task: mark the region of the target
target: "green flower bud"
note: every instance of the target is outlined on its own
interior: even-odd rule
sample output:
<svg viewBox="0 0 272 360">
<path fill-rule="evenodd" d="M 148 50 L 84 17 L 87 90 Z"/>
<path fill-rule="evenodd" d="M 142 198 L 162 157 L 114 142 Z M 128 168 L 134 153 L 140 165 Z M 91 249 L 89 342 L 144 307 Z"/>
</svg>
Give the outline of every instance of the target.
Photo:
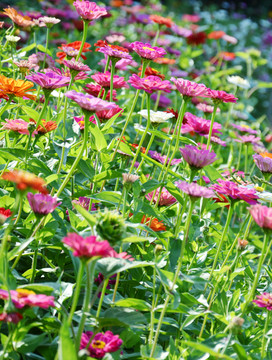
<svg viewBox="0 0 272 360">
<path fill-rule="evenodd" d="M 96 230 L 99 235 L 102 239 L 107 240 L 112 244 L 113 244 L 121 240 L 123 235 L 125 231 L 125 225 L 124 220 L 121 215 L 120 215 L 116 212 L 112 212 L 108 211 L 104 213 L 99 213 L 99 216 L 98 221 L 96 225 Z"/>
</svg>

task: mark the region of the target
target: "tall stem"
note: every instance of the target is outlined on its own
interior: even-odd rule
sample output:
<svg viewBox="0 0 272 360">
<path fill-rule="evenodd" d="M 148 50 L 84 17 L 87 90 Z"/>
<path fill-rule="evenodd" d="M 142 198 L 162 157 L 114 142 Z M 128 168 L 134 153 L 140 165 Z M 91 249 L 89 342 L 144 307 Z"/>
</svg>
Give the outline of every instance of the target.
<svg viewBox="0 0 272 360">
<path fill-rule="evenodd" d="M 246 142 L 245 147 L 245 165 L 244 170 L 245 174 L 247 173 L 248 163 L 248 145 Z"/>
<path fill-rule="evenodd" d="M 48 27 L 47 26 L 46 37 L 46 45 L 44 59 L 43 64 L 43 68 L 44 70 L 46 59 L 48 49 L 49 37 L 49 31 L 50 31 Z"/>
<path fill-rule="evenodd" d="M 261 357 L 261 359 L 264 359 L 265 357 L 265 351 L 266 339 L 266 335 L 268 328 L 268 327 L 270 320 L 270 311 L 267 311 L 267 314 L 265 324 L 262 340 Z"/>
<path fill-rule="evenodd" d="M 158 28 L 153 42 L 152 46 L 156 46 L 158 38 L 160 34 L 160 28 L 161 28 L 160 24 L 158 24 Z"/>
<path fill-rule="evenodd" d="M 109 281 L 109 278 L 105 278 L 107 279 L 104 279 L 103 287 L 102 289 L 100 298 L 99 303 L 96 314 L 96 319 L 98 319 L 99 318 L 102 306 L 105 294 Z"/>
<path fill-rule="evenodd" d="M 152 133 L 150 140 L 146 149 L 146 154 L 148 154 L 148 152 L 153 142 L 155 135 L 156 134 Z M 138 167 L 136 172 L 138 173 L 140 170 L 143 164 L 144 160 L 144 159 L 143 157 Z"/>
<path fill-rule="evenodd" d="M 212 115 L 210 127 L 209 132 L 207 144 L 207 149 L 209 149 L 212 133 L 213 127 L 214 122 L 216 113 L 218 106 L 218 104 L 214 104 L 214 107 Z"/>
<path fill-rule="evenodd" d="M 87 35 L 88 26 L 89 20 L 83 20 L 83 33 L 80 49 L 78 54 L 76 58 L 76 61 L 78 61 L 81 55 L 84 45 L 86 41 Z"/>
<path fill-rule="evenodd" d="M 116 60 L 115 62 L 112 58 L 111 63 L 111 72 L 110 87 L 110 102 L 112 102 L 113 96 L 113 81 L 115 70 Z M 106 91 L 105 92 L 106 94 Z"/>
<path fill-rule="evenodd" d="M 13 97 L 14 96 L 10 95 L 8 100 L 4 106 L 0 111 L 0 118 L 1 116 L 6 110 L 10 104 L 13 98 Z"/>
<path fill-rule="evenodd" d="M 83 261 L 80 261 L 80 265 L 78 271 L 76 283 L 76 288 L 74 293 L 72 305 L 70 311 L 69 317 L 68 318 L 68 322 L 69 326 L 71 326 L 74 313 L 76 309 L 80 293 L 83 275 L 84 273 L 84 269 L 85 267 Z"/>
<path fill-rule="evenodd" d="M 46 108 L 47 108 L 49 100 L 49 98 L 50 94 L 46 92 L 44 93 L 45 95 L 45 101 L 43 105 L 42 111 L 41 111 L 38 119 L 36 125 L 36 130 L 40 124 Z"/>
</svg>

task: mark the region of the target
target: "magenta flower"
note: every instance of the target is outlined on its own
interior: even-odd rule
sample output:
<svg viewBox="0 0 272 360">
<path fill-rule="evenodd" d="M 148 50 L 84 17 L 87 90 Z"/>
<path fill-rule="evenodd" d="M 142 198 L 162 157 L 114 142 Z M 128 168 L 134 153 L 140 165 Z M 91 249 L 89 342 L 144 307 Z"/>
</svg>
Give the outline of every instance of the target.
<svg viewBox="0 0 272 360">
<path fill-rule="evenodd" d="M 34 194 L 29 192 L 27 195 L 28 200 L 32 210 L 36 215 L 41 215 L 43 216 L 53 212 L 57 206 L 58 206 L 62 203 L 57 203 L 57 198 L 50 196 L 52 195 L 38 193 Z"/>
<path fill-rule="evenodd" d="M 253 155 L 254 161 L 258 168 L 264 173 L 268 173 L 272 174 L 272 155 L 268 153 L 263 153 L 259 154 L 255 154 Z M 266 156 L 266 154 L 268 154 L 271 156 Z"/>
<path fill-rule="evenodd" d="M 217 161 L 216 155 L 213 151 L 211 152 L 208 150 L 202 149 L 198 149 L 197 147 L 190 145 L 185 145 L 185 147 L 184 148 L 180 148 L 180 150 L 185 161 L 192 167 L 198 169 L 200 169 L 206 166 L 212 164 L 216 159 Z"/>
<path fill-rule="evenodd" d="M 79 197 L 78 200 L 74 200 L 73 199 L 72 204 L 78 204 L 84 208 L 85 210 L 89 210 L 90 198 L 84 197 Z M 91 210 L 92 211 L 96 211 L 97 209 L 97 204 L 92 203 Z"/>
<path fill-rule="evenodd" d="M 2 321 L 8 323 L 12 323 L 17 324 L 21 319 L 22 321 L 23 317 L 20 313 L 14 313 L 16 312 L 10 313 L 8 313 L 4 312 L 0 314 L 0 321 Z"/>
<path fill-rule="evenodd" d="M 71 70 L 73 70 L 77 72 L 84 71 L 91 71 L 91 69 L 86 65 L 80 61 L 76 61 L 75 59 L 70 59 L 72 60 L 65 60 L 63 61 L 64 65 L 70 69 Z"/>
<path fill-rule="evenodd" d="M 96 113 L 97 117 L 98 117 L 101 123 L 103 123 L 107 121 L 117 114 L 117 113 L 121 112 L 119 116 L 121 116 L 123 109 L 121 109 L 117 104 L 116 107 L 109 110 L 103 110 Z"/>
<path fill-rule="evenodd" d="M 204 103 L 200 103 L 196 105 L 196 108 L 199 110 L 204 112 L 205 113 L 212 113 L 214 109 L 214 107 L 210 105 Z M 220 110 L 218 107 L 216 110 L 216 113 L 219 113 L 220 111 Z"/>
<path fill-rule="evenodd" d="M 82 93 L 77 92 L 74 90 L 73 90 L 66 92 L 65 95 L 66 96 L 77 103 L 81 108 L 87 110 L 91 112 L 95 112 L 99 111 L 108 110 L 115 108 L 116 104 L 112 102 L 108 102 L 104 100 L 102 100 L 91 95 L 87 95 Z"/>
<path fill-rule="evenodd" d="M 90 83 L 85 85 L 87 86 L 83 88 L 88 94 L 93 96 L 98 97 L 99 94 L 101 90 L 102 89 L 101 96 L 101 98 L 104 96 L 105 90 L 104 88 L 103 90 L 101 86 L 93 83 Z M 117 93 L 116 90 L 113 90 L 113 101 L 118 101 L 116 97 Z M 110 91 L 107 91 L 106 100 L 110 100 Z"/>
<path fill-rule="evenodd" d="M 131 44 L 131 48 L 140 56 L 145 59 L 153 60 L 159 58 L 163 57 L 168 53 L 162 48 L 158 47 L 154 47 L 152 46 L 148 43 L 144 43 L 136 41 Z"/>
<path fill-rule="evenodd" d="M 226 142 L 220 139 L 219 137 L 215 136 L 211 136 L 210 141 L 216 144 L 220 145 L 224 147 L 226 146 Z M 204 137 L 208 139 L 208 135 L 204 135 Z"/>
<path fill-rule="evenodd" d="M 266 308 L 269 312 L 270 311 L 272 310 L 272 294 L 265 292 L 262 294 L 257 296 L 257 299 L 252 301 L 256 304 L 256 305 L 262 308 Z"/>
<path fill-rule="evenodd" d="M 106 15 L 107 15 L 107 12 L 105 8 L 100 7 L 94 2 L 90 2 L 86 0 L 80 1 L 82 0 L 77 0 L 72 4 L 74 5 L 79 16 L 81 16 L 83 20 L 94 20 Z"/>
<path fill-rule="evenodd" d="M 29 131 L 28 128 L 30 124 L 30 123 L 25 121 L 21 119 L 16 119 L 12 120 L 7 119 L 5 120 L 6 122 L 1 124 L 3 124 L 2 130 L 7 130 L 17 132 L 20 134 L 22 134 L 29 135 Z M 38 132 L 36 131 L 35 130 L 32 134 L 33 137 Z"/>
<path fill-rule="evenodd" d="M 112 248 L 108 242 L 109 241 L 97 241 L 95 236 L 89 236 L 85 238 L 75 233 L 69 233 L 67 237 L 63 238 L 62 242 L 70 247 L 73 251 L 73 256 L 82 258 L 105 257 L 110 257 L 111 255 Z"/>
<path fill-rule="evenodd" d="M 99 359 L 103 358 L 106 353 L 111 353 L 115 352 L 119 350 L 123 342 L 118 335 L 114 335 L 111 331 L 107 331 L 104 333 L 97 333 L 93 338 L 93 332 L 89 331 L 82 334 L 80 345 L 80 349 L 85 349 L 89 342 L 90 344 L 87 349 L 88 355 L 94 358 Z M 91 337 L 92 338 L 91 342 L 90 342 Z"/>
<path fill-rule="evenodd" d="M 162 164 L 164 164 L 167 157 L 166 155 L 162 155 L 155 151 L 150 150 L 148 153 L 151 157 Z M 171 162 L 171 166 L 177 165 L 178 164 L 182 162 L 182 159 L 173 159 Z M 168 159 L 167 164 L 169 163 L 170 159 Z"/>
<path fill-rule="evenodd" d="M 84 116 L 74 116 L 74 119 L 79 126 L 81 131 L 82 130 L 83 130 L 85 126 Z M 95 124 L 96 124 L 96 121 L 94 117 L 95 116 L 91 116 L 89 119 L 89 121 Z"/>
<path fill-rule="evenodd" d="M 55 306 L 54 302 L 54 298 L 53 296 L 49 296 L 42 294 L 36 294 L 32 291 L 27 290 L 23 289 L 19 289 L 15 290 L 10 290 L 11 299 L 15 307 L 19 309 L 23 308 L 26 306 L 32 307 L 36 307 L 36 306 L 41 308 L 46 309 L 51 306 L 53 307 Z M 6 290 L 0 289 L 0 299 L 7 300 L 9 299 L 9 292 Z"/>
<path fill-rule="evenodd" d="M 171 81 L 175 84 L 178 91 L 184 96 L 193 97 L 197 96 L 204 97 L 210 97 L 210 89 L 205 86 L 204 84 L 200 84 L 186 80 L 182 78 L 177 78 L 171 77 Z"/>
<path fill-rule="evenodd" d="M 127 49 L 114 45 L 108 44 L 96 50 L 112 58 L 119 59 L 133 60 L 132 56 L 129 53 Z M 117 65 L 119 62 L 118 60 Z"/>
<path fill-rule="evenodd" d="M 110 88 L 111 74 L 108 70 L 106 73 L 99 73 L 99 72 L 91 76 L 92 79 L 98 84 L 104 88 Z M 129 88 L 129 87 L 124 78 L 117 75 L 114 75 L 113 78 L 113 87 L 114 89 L 125 88 Z"/>
<path fill-rule="evenodd" d="M 209 198 L 213 198 L 214 196 L 214 192 L 210 189 L 206 187 L 201 186 L 196 183 L 188 183 L 185 181 L 179 181 L 174 184 L 179 188 L 179 189 L 190 196 L 195 198 L 200 197 Z"/>
<path fill-rule="evenodd" d="M 46 73 L 42 73 L 38 72 L 34 74 L 26 76 L 27 79 L 35 83 L 44 89 L 48 89 L 51 90 L 63 87 L 68 85 L 70 81 L 70 78 L 56 74 L 55 72 L 51 70 L 47 70 Z"/>
<path fill-rule="evenodd" d="M 162 206 L 166 206 L 174 204 L 176 201 L 175 197 L 170 194 L 168 190 L 164 187 L 163 188 L 160 197 L 159 201 L 159 205 Z M 158 189 L 156 189 L 155 195 L 153 201 L 154 204 L 156 204 L 160 191 L 159 187 Z M 145 196 L 148 201 L 152 201 L 151 200 L 154 194 L 154 191 L 152 191 Z"/>
<path fill-rule="evenodd" d="M 151 94 L 155 91 L 160 91 L 171 92 L 171 86 L 170 82 L 166 80 L 162 80 L 160 77 L 151 75 L 144 78 L 140 78 L 138 75 L 134 74 L 129 78 L 128 83 L 129 83 L 135 88 L 141 90 L 143 90 L 148 93 Z"/>
<path fill-rule="evenodd" d="M 195 116 L 195 115 L 188 112 L 186 112 L 184 116 L 184 123 L 185 123 L 181 128 L 182 133 L 193 131 L 197 133 L 202 136 L 210 134 L 209 133 L 209 132 L 211 121 L 200 117 Z M 214 122 L 212 131 L 212 135 L 214 135 L 217 133 L 222 133 L 219 131 L 222 127 L 220 123 Z"/>
<path fill-rule="evenodd" d="M 77 75 L 74 78 L 74 80 L 83 80 L 87 78 L 89 76 L 83 71 L 79 71 L 71 69 L 71 71 L 68 67 L 68 69 L 62 69 L 54 68 L 50 71 L 52 71 L 58 75 L 60 76 L 69 77 L 67 78 L 71 79 L 71 72 Z M 49 71 L 48 69 L 45 69 L 45 73 Z"/>
<path fill-rule="evenodd" d="M 227 93 L 224 91 L 213 90 L 209 90 L 209 98 L 210 96 L 212 100 L 216 102 L 223 102 L 227 103 L 231 102 L 232 103 L 236 103 L 238 99 L 232 94 Z"/>
<path fill-rule="evenodd" d="M 250 128 L 249 126 L 245 125 L 240 125 L 232 123 L 233 124 L 229 124 L 233 127 L 237 129 L 242 132 L 246 132 L 252 134 L 257 134 L 257 131 Z"/>
<path fill-rule="evenodd" d="M 250 204 L 256 204 L 257 202 L 258 196 L 256 195 L 256 191 L 254 188 L 250 189 L 242 186 L 238 186 L 237 183 L 230 181 L 222 179 L 218 179 L 217 182 L 220 184 L 215 184 L 210 187 L 220 195 L 224 195 L 229 197 L 234 200 L 242 200 Z"/>
<path fill-rule="evenodd" d="M 261 139 L 258 137 L 253 136 L 255 135 L 242 135 L 244 136 L 239 136 L 237 137 L 239 138 L 234 140 L 241 143 L 249 144 L 249 143 L 253 144 L 258 143 Z"/>
<path fill-rule="evenodd" d="M 272 230 L 272 208 L 258 204 L 253 206 L 249 209 L 249 210 L 254 220 L 259 226 L 263 228 Z"/>
<path fill-rule="evenodd" d="M 40 52 L 35 53 L 37 54 L 32 54 L 30 57 L 29 55 L 28 62 L 31 64 L 35 71 L 38 71 L 40 67 L 41 69 L 43 66 L 44 61 L 45 63 L 45 68 L 53 68 L 55 65 L 55 63 L 52 57 L 47 54 Z"/>
</svg>

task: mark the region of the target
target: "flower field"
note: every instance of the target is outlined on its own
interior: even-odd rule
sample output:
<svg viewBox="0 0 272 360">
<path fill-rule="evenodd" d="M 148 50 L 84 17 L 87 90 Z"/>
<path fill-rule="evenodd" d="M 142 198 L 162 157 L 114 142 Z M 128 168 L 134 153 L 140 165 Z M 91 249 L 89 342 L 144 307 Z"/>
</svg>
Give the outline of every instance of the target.
<svg viewBox="0 0 272 360">
<path fill-rule="evenodd" d="M 104 2 L 49 0 L 30 4 L 18 1 L 0 9 L 0 115 L 0 232 L 0 360 L 75 360 L 79 359 L 136 360 L 272 359 L 271 341 L 272 335 L 272 189 L 271 66 L 272 22 L 268 15 L 251 20 L 245 12 L 203 7 L 197 2 L 188 11 L 188 4 L 171 8 L 155 0 L 141 3 L 130 0 Z"/>
</svg>

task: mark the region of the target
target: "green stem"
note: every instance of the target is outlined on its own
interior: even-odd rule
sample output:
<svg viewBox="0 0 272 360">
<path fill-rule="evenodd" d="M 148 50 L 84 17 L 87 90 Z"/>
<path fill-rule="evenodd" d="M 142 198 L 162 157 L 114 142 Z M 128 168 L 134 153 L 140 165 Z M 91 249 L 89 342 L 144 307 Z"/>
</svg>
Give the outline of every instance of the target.
<svg viewBox="0 0 272 360">
<path fill-rule="evenodd" d="M 36 124 L 36 130 L 40 124 L 44 113 L 46 108 L 47 108 L 49 100 L 49 98 L 50 94 L 45 92 L 44 95 L 45 93 L 45 101 L 41 112 L 40 113 L 39 117 Z"/>
<path fill-rule="evenodd" d="M 153 142 L 155 135 L 156 134 L 152 133 L 150 140 L 146 149 L 146 152 L 144 153 L 148 154 L 148 152 Z M 143 164 L 144 160 L 144 159 L 143 157 L 138 167 L 136 172 L 138 173 L 140 170 Z"/>
<path fill-rule="evenodd" d="M 242 143 L 239 143 L 239 153 L 238 157 L 237 168 L 235 169 L 239 170 L 241 158 L 242 148 Z"/>
<path fill-rule="evenodd" d="M 152 46 L 156 46 L 157 41 L 160 34 L 160 29 L 161 27 L 159 23 L 158 25 L 158 29 L 155 36 Z"/>
<path fill-rule="evenodd" d="M 267 311 L 267 313 L 264 330 L 262 340 L 261 355 L 261 359 L 265 359 L 265 351 L 266 339 L 266 335 L 268 330 L 268 326 L 270 322 L 270 311 Z"/>
<path fill-rule="evenodd" d="M 112 102 L 113 98 L 113 81 L 115 70 L 116 60 L 115 62 L 112 58 L 111 61 L 111 72 L 110 87 L 110 102 Z"/>
<path fill-rule="evenodd" d="M 78 54 L 76 58 L 76 62 L 77 60 L 78 62 L 81 55 L 84 45 L 86 41 L 87 35 L 88 26 L 89 20 L 83 20 L 83 33 L 80 49 Z"/>
<path fill-rule="evenodd" d="M 248 145 L 246 142 L 245 147 L 245 166 L 244 170 L 245 174 L 247 173 L 248 163 Z"/>
<path fill-rule="evenodd" d="M 14 96 L 12 95 L 10 95 L 8 100 L 4 106 L 0 111 L 0 118 L 1 116 L 6 110 L 10 104 Z"/>
<path fill-rule="evenodd" d="M 123 203 L 123 218 L 126 218 L 126 210 L 127 196 L 128 192 L 126 186 L 124 186 L 124 190 Z"/>
<path fill-rule="evenodd" d="M 38 247 L 39 241 L 36 241 L 36 245 L 33 258 L 32 263 L 32 272 L 31 276 L 30 283 L 33 283 L 35 279 L 37 263 L 38 251 Z"/>
<path fill-rule="evenodd" d="M 69 326 L 71 326 L 73 318 L 74 313 L 76 309 L 80 293 L 82 280 L 84 273 L 85 264 L 81 261 L 80 260 L 80 265 L 78 271 L 76 283 L 76 288 L 74 293 L 72 305 L 70 311 L 69 317 L 68 318 L 68 322 Z"/>
<path fill-rule="evenodd" d="M 110 57 L 108 55 L 106 65 L 104 71 L 104 73 L 106 73 L 108 69 L 110 61 Z"/>
<path fill-rule="evenodd" d="M 207 144 L 207 149 L 209 149 L 212 133 L 213 127 L 214 122 L 216 113 L 218 106 L 218 104 L 214 104 L 214 107 L 212 115 L 210 127 L 209 132 Z"/>
<path fill-rule="evenodd" d="M 156 293 L 156 270 L 154 265 L 153 272 L 153 283 L 152 300 L 152 307 L 150 315 L 150 332 L 148 340 L 148 344 L 151 345 L 152 343 L 153 335 L 154 331 L 155 313 Z"/>
<path fill-rule="evenodd" d="M 112 301 L 114 304 L 116 296 L 118 287 L 119 286 L 120 276 L 120 272 L 118 272 L 116 277 L 116 281 L 114 289 L 113 298 L 112 296 Z M 120 254 L 122 251 L 122 244 L 121 244 L 119 252 Z"/>
<path fill-rule="evenodd" d="M 47 51 L 48 51 L 49 35 L 49 31 L 50 31 L 48 27 L 47 26 L 46 37 L 46 45 L 44 59 L 43 64 L 43 68 L 44 70 L 46 59 Z"/>
<path fill-rule="evenodd" d="M 109 279 L 107 278 L 105 279 L 104 280 L 103 287 L 102 289 L 100 298 L 96 314 L 96 319 L 98 319 L 99 318 L 102 306 L 105 294 L 109 281 Z"/>
</svg>

